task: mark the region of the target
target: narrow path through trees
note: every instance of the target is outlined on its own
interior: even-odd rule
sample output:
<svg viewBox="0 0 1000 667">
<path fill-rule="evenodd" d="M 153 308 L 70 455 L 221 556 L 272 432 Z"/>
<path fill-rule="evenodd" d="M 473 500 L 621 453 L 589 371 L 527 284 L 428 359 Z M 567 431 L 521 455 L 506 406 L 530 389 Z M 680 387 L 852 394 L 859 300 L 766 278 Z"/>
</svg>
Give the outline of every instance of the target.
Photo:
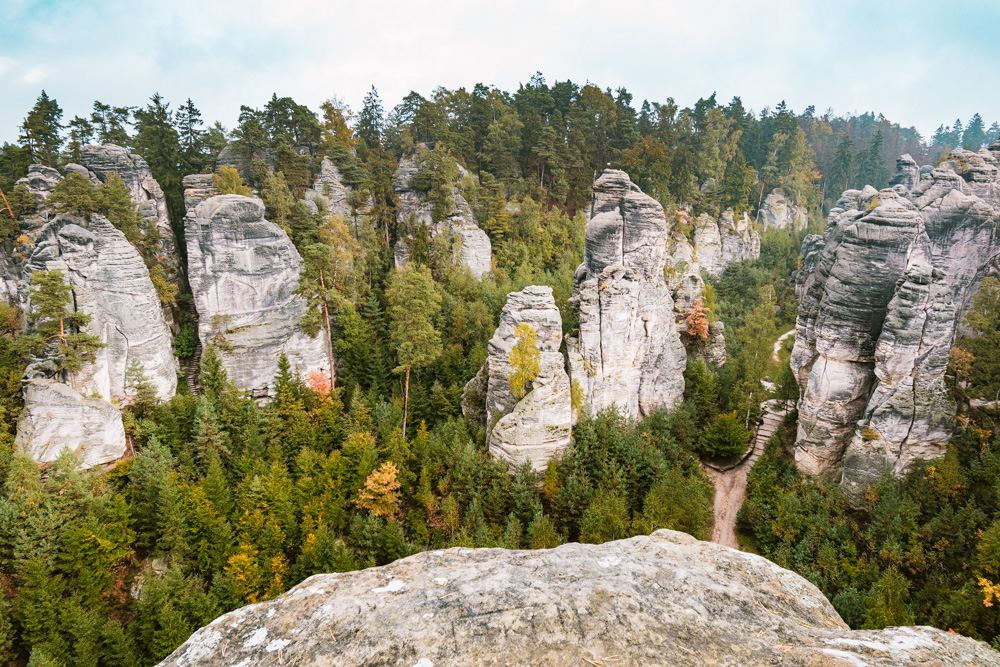
<svg viewBox="0 0 1000 667">
<path fill-rule="evenodd" d="M 765 445 L 782 423 L 788 411 L 786 406 L 780 401 L 772 399 L 761 403 L 763 413 L 754 439 L 752 453 L 731 467 L 723 469 L 703 465 L 703 469 L 715 486 L 714 509 L 713 542 L 733 548 L 739 547 L 735 531 L 737 516 L 745 500 L 748 474 L 763 452 Z M 780 364 L 779 352 L 785 340 L 796 332 L 793 328 L 779 337 L 774 344 L 772 359 Z"/>
</svg>

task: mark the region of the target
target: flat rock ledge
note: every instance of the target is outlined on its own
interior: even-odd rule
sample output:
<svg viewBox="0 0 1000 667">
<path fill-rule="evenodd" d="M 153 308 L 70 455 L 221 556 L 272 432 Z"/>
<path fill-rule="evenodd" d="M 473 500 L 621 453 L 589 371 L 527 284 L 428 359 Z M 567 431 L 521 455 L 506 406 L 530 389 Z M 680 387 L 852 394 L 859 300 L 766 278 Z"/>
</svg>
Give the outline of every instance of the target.
<svg viewBox="0 0 1000 667">
<path fill-rule="evenodd" d="M 384 566 L 350 573 L 315 575 L 277 598 L 223 615 L 194 634 L 160 665 L 169 666 L 219 665 L 246 667 L 253 665 L 404 665 L 408 667 L 441 667 L 447 665 L 778 665 L 847 667 L 931 664 L 943 666 L 1000 665 L 1000 654 L 981 642 L 928 627 L 889 628 L 881 631 L 851 631 L 819 590 L 805 579 L 761 557 L 695 539 L 683 533 L 662 530 L 651 535 L 597 545 L 567 544 L 551 550 L 519 551 L 456 548 L 422 553 Z"/>
</svg>

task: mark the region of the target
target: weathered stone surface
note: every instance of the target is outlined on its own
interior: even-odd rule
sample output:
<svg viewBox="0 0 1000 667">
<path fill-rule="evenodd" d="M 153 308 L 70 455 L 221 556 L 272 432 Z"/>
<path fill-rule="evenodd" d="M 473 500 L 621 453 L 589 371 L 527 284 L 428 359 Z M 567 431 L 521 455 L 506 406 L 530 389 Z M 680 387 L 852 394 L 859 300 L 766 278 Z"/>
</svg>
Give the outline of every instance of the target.
<svg viewBox="0 0 1000 667">
<path fill-rule="evenodd" d="M 791 361 L 801 389 L 796 460 L 802 470 L 817 474 L 843 467 L 842 480 L 849 493 L 862 492 L 874 475 L 886 468 L 901 474 L 914 459 L 939 456 L 950 435 L 954 410 L 943 384 L 947 357 L 959 324 L 983 276 L 997 268 L 995 258 L 1000 248 L 1000 180 L 998 176 L 999 145 L 974 153 L 960 149 L 908 189 L 903 182 L 877 193 L 872 187 L 845 192 L 831 212 L 823 238 L 808 236 L 803 245 L 803 267 L 796 277 L 799 306 L 795 347 Z M 914 170 L 903 158 L 901 173 Z"/>
<path fill-rule="evenodd" d="M 155 227 L 160 237 L 154 250 L 157 260 L 164 267 L 167 279 L 176 282 L 180 263 L 175 236 L 169 221 L 165 196 L 144 159 L 115 144 L 106 144 L 102 146 L 83 146 L 80 151 L 80 161 L 82 166 L 94 174 L 101 182 L 105 182 L 111 173 L 117 173 L 126 185 L 142 219 L 140 225 L 144 232 Z"/>
<path fill-rule="evenodd" d="M 805 208 L 795 205 L 778 189 L 774 189 L 763 201 L 759 210 L 758 219 L 765 229 L 773 228 L 798 230 L 805 229 L 808 223 L 808 214 Z"/>
<path fill-rule="evenodd" d="M 906 273 L 890 303 L 875 352 L 875 374 L 877 383 L 844 457 L 843 488 L 848 495 L 859 499 L 886 469 L 900 476 L 916 459 L 930 459 L 943 455 L 954 428 L 956 405 L 944 382 L 954 328 L 955 314 L 951 290 L 940 271 L 933 268 L 922 254 L 912 257 Z"/>
<path fill-rule="evenodd" d="M 522 291 L 509 294 L 501 316 L 499 325 L 488 345 L 489 355 L 481 371 L 467 386 L 463 394 L 463 411 L 470 420 L 481 416 L 488 429 L 487 441 L 491 454 L 516 469 L 529 459 L 536 470 L 544 469 L 550 459 L 562 451 L 570 443 L 572 420 L 570 384 L 560 347 L 562 336 L 561 314 L 555 304 L 550 287 L 528 286 Z M 526 324 L 534 329 L 540 355 L 538 376 L 528 384 L 522 398 L 518 400 L 510 389 L 510 378 L 513 371 L 509 360 L 512 348 L 519 342 L 514 332 L 519 324 Z"/>
<path fill-rule="evenodd" d="M 105 217 L 94 214 L 89 221 L 73 216 L 60 214 L 32 236 L 34 243 L 24 265 L 20 290 L 21 304 L 30 309 L 30 275 L 36 271 L 61 270 L 72 288 L 75 308 L 92 316 L 87 330 L 108 346 L 97 351 L 95 362 L 84 367 L 76 376 L 76 387 L 86 395 L 95 392 L 106 399 L 127 394 L 124 375 L 134 359 L 140 363 L 161 400 L 169 400 L 176 391 L 176 364 L 169 330 L 164 319 L 158 296 L 144 263 L 138 252 Z"/>
<path fill-rule="evenodd" d="M 632 417 L 646 416 L 656 409 L 675 407 L 683 393 L 683 372 L 687 357 L 676 328 L 673 299 L 663 276 L 666 257 L 667 227 L 662 207 L 633 184 L 623 171 L 607 169 L 594 184 L 593 216 L 587 226 L 584 263 L 577 269 L 571 303 L 579 314 L 580 328 L 578 337 L 566 337 L 568 364 L 571 378 L 584 391 L 584 406 L 594 414 L 615 404 Z"/>
<path fill-rule="evenodd" d="M 351 207 L 348 202 L 349 188 L 342 183 L 342 177 L 333 162 L 324 156 L 321 163 L 320 173 L 316 177 L 313 187 L 305 193 L 304 199 L 309 202 L 321 202 L 328 214 L 340 215 L 348 219 L 351 215 Z"/>
<path fill-rule="evenodd" d="M 263 203 L 258 199 L 236 195 L 216 195 L 197 205 L 185 218 L 189 279 L 199 317 L 199 336 L 204 347 L 214 342 L 229 376 L 241 390 L 246 390 L 257 396 L 269 395 L 276 372 L 279 354 L 284 350 L 292 367 L 304 376 L 315 369 L 329 372 L 327 354 L 321 337 L 311 338 L 303 332 L 299 323 L 307 308 L 306 300 L 292 293 L 297 287 L 302 260 L 286 234 L 276 225 L 265 220 Z"/>
<path fill-rule="evenodd" d="M 442 221 L 434 222 L 432 215 L 433 204 L 412 187 L 412 180 L 423 165 L 419 162 L 418 153 L 403 156 L 393 177 L 393 188 L 397 198 L 397 224 L 408 226 L 412 215 L 418 225 L 425 224 L 436 252 L 449 252 L 452 263 L 466 266 L 478 280 L 491 269 L 492 256 L 490 239 L 486 233 L 475 224 L 472 209 L 456 187 L 454 193 L 455 206 Z M 397 268 L 403 268 L 410 257 L 406 239 L 400 238 L 394 249 L 394 258 Z M 459 175 L 466 175 L 465 170 L 459 167 Z"/>
<path fill-rule="evenodd" d="M 219 193 L 215 186 L 213 174 L 192 174 L 185 176 L 182 180 L 182 184 L 184 188 L 185 211 L 192 211 L 198 204 L 207 199 Z"/>
<path fill-rule="evenodd" d="M 28 172 L 26 176 L 15 182 L 15 187 L 20 186 L 27 188 L 28 192 L 34 196 L 37 204 L 42 204 L 54 188 L 64 178 L 56 169 L 38 164 L 33 164 L 28 167 Z"/>
<path fill-rule="evenodd" d="M 894 175 L 890 181 L 890 187 L 898 185 L 902 185 L 908 192 L 914 189 L 921 179 L 920 168 L 909 154 L 904 154 L 897 159 L 896 164 L 896 170 Z"/>
<path fill-rule="evenodd" d="M 879 631 L 851 631 L 819 590 L 805 579 L 761 557 L 692 538 L 684 533 L 662 530 L 653 534 L 599 545 L 568 544 L 549 550 L 453 549 L 420 553 L 385 566 L 348 573 L 315 575 L 279 597 L 226 614 L 198 631 L 161 664 L 165 667 L 195 667 L 201 665 L 397 665 L 412 667 L 531 665 L 556 666 L 592 663 L 600 665 L 788 665 L 816 667 L 928 665 L 955 667 L 1000 665 L 1000 657 L 987 644 L 929 627 L 890 628 Z"/>
<path fill-rule="evenodd" d="M 121 413 L 113 406 L 102 398 L 86 398 L 66 384 L 50 379 L 34 379 L 24 384 L 23 392 L 25 405 L 19 420 L 15 445 L 19 452 L 26 453 L 40 463 L 50 462 L 57 458 L 64 447 L 69 447 L 81 460 L 81 468 L 88 468 L 118 461 L 125 453 L 127 447 Z"/>
</svg>

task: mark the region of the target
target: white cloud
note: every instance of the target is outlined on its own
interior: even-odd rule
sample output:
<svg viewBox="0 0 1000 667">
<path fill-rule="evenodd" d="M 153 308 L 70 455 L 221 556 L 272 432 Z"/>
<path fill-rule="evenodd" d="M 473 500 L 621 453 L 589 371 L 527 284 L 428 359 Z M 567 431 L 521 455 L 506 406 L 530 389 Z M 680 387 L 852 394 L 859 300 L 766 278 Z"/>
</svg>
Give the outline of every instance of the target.
<svg viewBox="0 0 1000 667">
<path fill-rule="evenodd" d="M 22 72 L 19 78 L 22 83 L 33 85 L 38 84 L 44 81 L 49 72 L 48 67 L 43 65 L 35 65 L 29 67 Z"/>
</svg>

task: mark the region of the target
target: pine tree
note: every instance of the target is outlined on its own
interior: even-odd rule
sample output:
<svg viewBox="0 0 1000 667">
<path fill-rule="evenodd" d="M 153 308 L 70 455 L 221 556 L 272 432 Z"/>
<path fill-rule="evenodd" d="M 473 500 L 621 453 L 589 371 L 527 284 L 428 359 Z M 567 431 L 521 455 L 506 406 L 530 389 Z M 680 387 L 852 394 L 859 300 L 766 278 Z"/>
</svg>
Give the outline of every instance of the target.
<svg viewBox="0 0 1000 667">
<path fill-rule="evenodd" d="M 330 390 L 335 386 L 335 378 L 336 361 L 332 336 L 332 328 L 330 316 L 331 304 L 339 296 L 334 287 L 335 271 L 330 247 L 324 244 L 313 244 L 303 249 L 303 266 L 295 293 L 305 297 L 309 306 L 300 323 L 307 335 L 315 337 L 322 327 L 326 338 L 330 376 Z"/>
<path fill-rule="evenodd" d="M 427 267 L 412 268 L 408 266 L 394 274 L 386 296 L 389 303 L 390 336 L 396 348 L 399 365 L 394 370 L 398 373 L 405 373 L 403 425 L 402 432 L 405 440 L 407 412 L 409 397 L 409 377 L 412 368 L 422 368 L 437 358 L 442 352 L 440 336 L 434 326 L 434 320 L 440 310 L 442 298 L 435 285 Z"/>
<path fill-rule="evenodd" d="M 32 311 L 28 318 L 34 323 L 37 340 L 36 347 L 56 340 L 59 357 L 56 362 L 59 369 L 69 373 L 72 382 L 75 386 L 74 374 L 86 363 L 93 363 L 97 349 L 106 347 L 97 337 L 82 330 L 90 321 L 90 316 L 82 312 L 68 310 L 72 299 L 72 288 L 66 282 L 62 271 L 37 271 L 32 274 L 32 288 L 31 295 Z"/>
<path fill-rule="evenodd" d="M 359 115 L 355 131 L 358 137 L 363 140 L 369 149 L 379 149 L 382 145 L 383 128 L 385 123 L 384 110 L 377 89 L 373 86 L 370 92 L 365 96 L 362 109 Z"/>
<path fill-rule="evenodd" d="M 89 120 L 79 116 L 75 116 L 68 124 L 69 130 L 69 140 L 66 145 L 66 157 L 68 162 L 80 163 L 80 147 L 90 144 L 93 138 L 94 132 L 93 126 Z"/>
<path fill-rule="evenodd" d="M 843 133 L 831 166 L 829 179 L 834 191 L 830 193 L 834 198 L 839 197 L 839 194 L 848 189 L 850 185 L 854 155 L 852 148 L 853 143 L 850 137 L 847 133 Z"/>
<path fill-rule="evenodd" d="M 96 131 L 98 142 L 102 144 L 112 143 L 127 148 L 130 144 L 128 129 L 131 123 L 130 118 L 135 107 L 114 107 L 95 100 L 93 107 L 93 111 L 91 115 L 91 122 Z"/>
<path fill-rule="evenodd" d="M 49 97 L 43 89 L 34 106 L 29 112 L 22 123 L 20 139 L 21 143 L 31 152 L 32 160 L 37 163 L 43 163 L 52 168 L 54 156 L 58 160 L 58 152 L 61 145 L 60 131 L 63 127 L 60 122 L 64 112 L 55 100 Z"/>
<path fill-rule="evenodd" d="M 179 138 L 170 107 L 159 94 L 155 93 L 151 98 L 145 109 L 139 109 L 135 111 L 137 133 L 134 139 L 134 149 L 147 161 L 153 175 L 165 193 L 171 220 L 178 221 L 184 216 L 184 208 L 179 159 Z"/>
</svg>

